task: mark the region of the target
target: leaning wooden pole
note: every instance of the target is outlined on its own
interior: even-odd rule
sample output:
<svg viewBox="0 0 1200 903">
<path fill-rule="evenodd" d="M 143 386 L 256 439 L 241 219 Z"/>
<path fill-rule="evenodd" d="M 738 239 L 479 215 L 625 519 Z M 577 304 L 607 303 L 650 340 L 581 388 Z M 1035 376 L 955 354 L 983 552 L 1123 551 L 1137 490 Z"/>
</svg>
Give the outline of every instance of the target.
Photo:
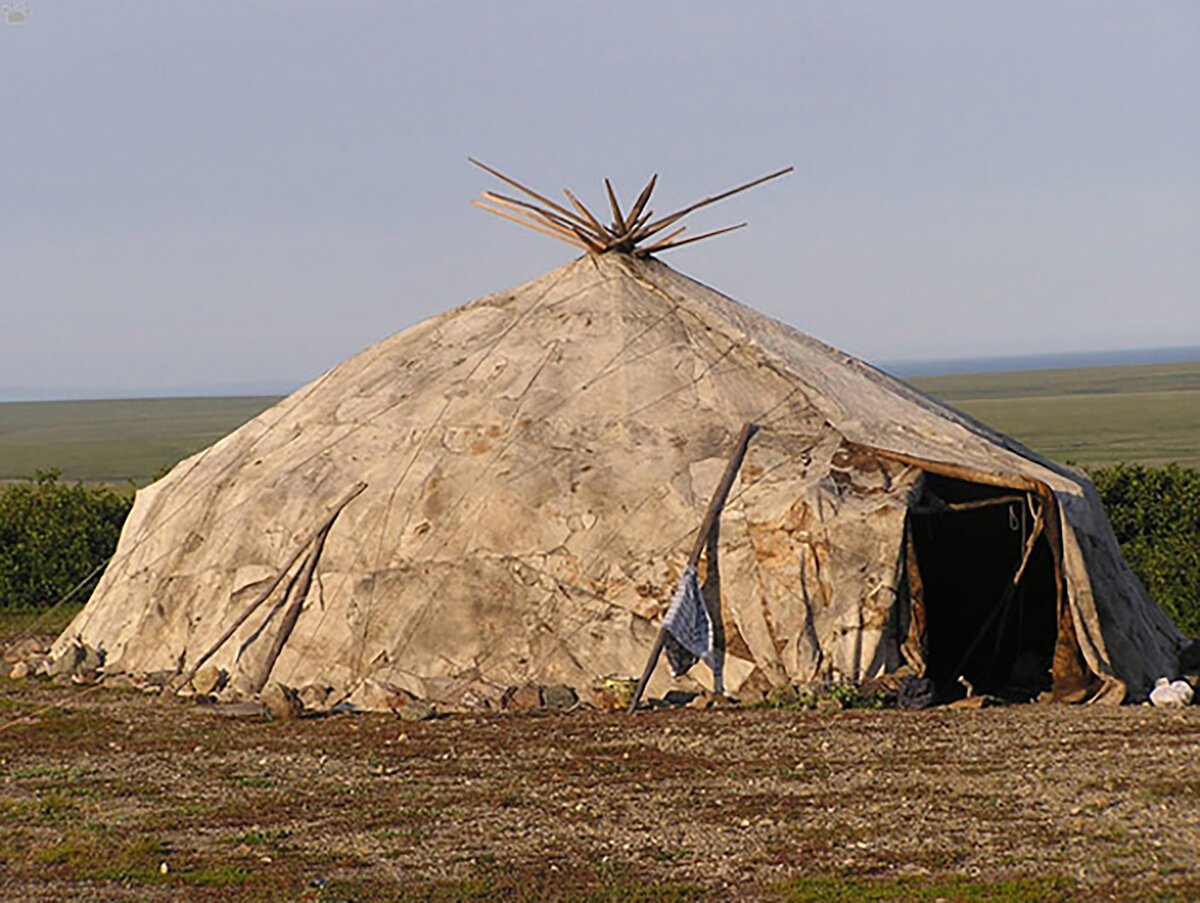
<svg viewBox="0 0 1200 903">
<path fill-rule="evenodd" d="M 267 683 L 284 646 L 290 638 L 310 590 L 314 574 L 322 552 L 326 538 L 335 521 L 329 520 L 312 544 L 308 556 L 291 593 L 292 597 L 290 604 L 284 613 L 275 634 L 264 664 L 257 678 L 251 686 L 250 691 L 255 694 L 260 693 Z"/>
<path fill-rule="evenodd" d="M 249 617 L 266 601 L 309 546 L 324 534 L 346 505 L 359 495 L 368 485 L 364 482 L 359 482 L 337 502 L 322 521 L 295 550 L 267 587 L 227 629 L 209 649 L 194 662 L 189 670 L 175 686 L 176 691 L 181 689 L 194 678 L 201 666 L 227 642 Z"/>
<path fill-rule="evenodd" d="M 724 473 L 710 501 L 687 562 L 689 567 L 695 567 L 698 563 L 706 545 L 709 536 L 723 508 L 735 478 L 745 457 L 749 442 L 758 427 L 751 422 L 746 422 L 741 429 L 735 448 L 728 462 Z M 647 685 L 660 657 L 666 638 L 666 627 L 660 627 L 643 673 L 632 699 L 628 710 L 631 714 L 637 709 Z"/>
</svg>

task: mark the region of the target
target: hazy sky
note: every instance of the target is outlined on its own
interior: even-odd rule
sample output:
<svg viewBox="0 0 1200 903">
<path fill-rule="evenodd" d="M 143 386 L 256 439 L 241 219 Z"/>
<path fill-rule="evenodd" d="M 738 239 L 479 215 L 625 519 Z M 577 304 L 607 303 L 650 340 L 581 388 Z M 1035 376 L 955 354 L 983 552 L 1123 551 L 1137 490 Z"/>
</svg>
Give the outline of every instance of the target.
<svg viewBox="0 0 1200 903">
<path fill-rule="evenodd" d="M 1200 2 L 1138 2 L 896 2 L 427 2 L 348 0 L 25 0 L 29 21 L 0 29 L 0 386 L 131 393 L 264 381 L 299 383 L 382 337 L 472 298 L 527 281 L 569 260 L 572 249 L 473 209 L 469 198 L 496 183 L 464 162 L 472 154 L 549 192 L 566 186 L 599 203 L 604 175 L 629 200 L 653 171 L 661 173 L 655 208 L 663 211 L 790 163 L 797 173 L 704 212 L 693 229 L 749 220 L 751 228 L 663 256 L 671 266 L 868 360 L 891 360 L 1200 344 Z"/>
</svg>

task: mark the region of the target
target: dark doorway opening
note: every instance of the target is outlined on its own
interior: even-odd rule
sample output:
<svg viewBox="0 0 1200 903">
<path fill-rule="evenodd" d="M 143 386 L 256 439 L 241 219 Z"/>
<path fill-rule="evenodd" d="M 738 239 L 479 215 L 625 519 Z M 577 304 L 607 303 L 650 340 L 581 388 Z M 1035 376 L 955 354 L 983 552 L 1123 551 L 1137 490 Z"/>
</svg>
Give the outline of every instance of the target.
<svg viewBox="0 0 1200 903">
<path fill-rule="evenodd" d="M 923 496 L 909 514 L 909 528 L 913 543 L 924 616 L 926 675 L 940 687 L 951 687 L 961 675 L 979 693 L 1026 700 L 1049 688 L 1057 629 L 1057 586 L 1054 560 L 1044 531 L 1032 541 L 1030 554 L 1015 588 L 1011 587 L 1035 528 L 1036 494 L 982 485 L 926 473 Z"/>
</svg>

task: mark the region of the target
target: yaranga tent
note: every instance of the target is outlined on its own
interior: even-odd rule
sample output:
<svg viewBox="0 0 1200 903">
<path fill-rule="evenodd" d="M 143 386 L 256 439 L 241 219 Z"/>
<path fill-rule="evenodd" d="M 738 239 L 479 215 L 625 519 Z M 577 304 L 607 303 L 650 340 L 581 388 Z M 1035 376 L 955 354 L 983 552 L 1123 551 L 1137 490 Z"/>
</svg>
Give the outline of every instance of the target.
<svg viewBox="0 0 1200 903">
<path fill-rule="evenodd" d="M 348 359 L 138 493 L 115 554 L 89 602 L 58 641 L 59 649 L 76 640 L 106 651 L 108 672 L 190 674 L 202 662 L 229 674 L 228 693 L 255 694 L 268 682 L 333 688 L 331 698 L 371 707 L 385 686 L 453 707 L 497 699 L 507 688 L 532 683 L 586 687 L 603 676 L 640 674 L 716 488 L 748 423 L 750 436 L 703 546 L 698 570 L 726 692 L 743 695 L 787 683 L 913 674 L 944 682 L 962 676 L 978 691 L 1119 703 L 1173 670 L 1182 638 L 1126 567 L 1091 482 L 854 358 L 681 275 L 632 244 L 596 248 L 606 235 L 575 228 L 586 255 L 543 277 L 431 318 Z M 702 664 L 678 679 L 660 665 L 648 685 L 651 696 L 712 680 Z M 638 225 L 613 198 L 614 228 Z"/>
</svg>

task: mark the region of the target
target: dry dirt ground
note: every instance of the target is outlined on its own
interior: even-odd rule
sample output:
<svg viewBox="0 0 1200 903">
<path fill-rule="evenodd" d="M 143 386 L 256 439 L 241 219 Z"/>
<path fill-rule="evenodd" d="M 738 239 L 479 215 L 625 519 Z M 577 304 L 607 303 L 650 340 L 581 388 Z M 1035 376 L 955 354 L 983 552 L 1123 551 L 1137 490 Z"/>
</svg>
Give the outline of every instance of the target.
<svg viewBox="0 0 1200 903">
<path fill-rule="evenodd" d="M 730 900 L 1196 900 L 1200 894 L 1200 707 L 1178 711 L 1023 706 L 969 711 L 787 711 L 760 709 L 661 710 L 629 715 L 584 710 L 558 715 L 457 715 L 411 724 L 390 715 L 344 715 L 275 723 L 222 717 L 213 706 L 169 702 L 139 693 L 0 679 L 0 898 L 7 900 Z"/>
</svg>

